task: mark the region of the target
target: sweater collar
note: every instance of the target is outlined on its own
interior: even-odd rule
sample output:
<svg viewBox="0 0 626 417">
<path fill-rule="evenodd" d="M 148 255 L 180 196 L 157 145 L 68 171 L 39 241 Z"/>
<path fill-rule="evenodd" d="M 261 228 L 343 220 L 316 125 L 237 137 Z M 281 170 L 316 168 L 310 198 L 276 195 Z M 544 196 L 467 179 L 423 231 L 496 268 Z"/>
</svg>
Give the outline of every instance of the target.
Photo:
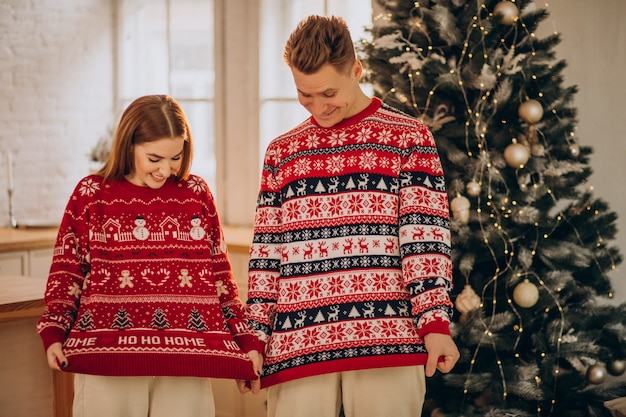
<svg viewBox="0 0 626 417">
<path fill-rule="evenodd" d="M 325 129 L 341 129 L 351 125 L 357 123 L 376 112 L 380 108 L 382 104 L 381 100 L 377 97 L 373 97 L 370 102 L 368 106 L 360 112 L 341 121 L 333 126 Z M 313 116 L 310 116 L 309 121 L 314 125 L 318 127 L 323 128 L 316 121 Z"/>
</svg>

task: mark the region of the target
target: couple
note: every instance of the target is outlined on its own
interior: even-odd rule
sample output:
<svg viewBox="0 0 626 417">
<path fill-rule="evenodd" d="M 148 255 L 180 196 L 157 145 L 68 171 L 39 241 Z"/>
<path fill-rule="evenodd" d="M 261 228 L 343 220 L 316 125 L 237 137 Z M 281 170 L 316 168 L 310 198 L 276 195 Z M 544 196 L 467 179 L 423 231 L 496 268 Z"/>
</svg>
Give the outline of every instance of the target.
<svg viewBox="0 0 626 417">
<path fill-rule="evenodd" d="M 209 378 L 234 378 L 240 391 L 256 393 L 267 387 L 269 417 L 337 417 L 342 408 L 346 417 L 420 416 L 425 394 L 425 376 L 451 371 L 460 354 L 449 333 L 451 273 L 448 199 L 444 187 L 434 187 L 444 176 L 432 135 L 424 124 L 364 94 L 359 84 L 363 70 L 344 19 L 311 15 L 298 25 L 285 45 L 284 58 L 292 72 L 300 103 L 311 113 L 310 119 L 271 142 L 265 155 L 250 256 L 246 307 L 239 299 L 213 197 L 204 179 L 189 173 L 193 151 L 192 136 L 183 109 L 169 96 L 141 96 L 124 111 L 116 131 L 110 158 L 99 172 L 80 181 L 69 200 L 59 230 L 45 296 L 46 308 L 37 325 L 51 368 L 75 373 L 74 416 L 215 416 L 215 409 Z"/>
</svg>

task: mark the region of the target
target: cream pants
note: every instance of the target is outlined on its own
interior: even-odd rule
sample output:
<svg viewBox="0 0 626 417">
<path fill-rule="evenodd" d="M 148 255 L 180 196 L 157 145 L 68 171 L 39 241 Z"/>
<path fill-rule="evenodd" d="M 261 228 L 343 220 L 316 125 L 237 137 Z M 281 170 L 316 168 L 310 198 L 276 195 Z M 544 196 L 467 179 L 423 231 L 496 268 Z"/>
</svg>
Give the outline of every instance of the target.
<svg viewBox="0 0 626 417">
<path fill-rule="evenodd" d="M 385 368 L 335 373 L 305 378 L 284 383 L 268 388 L 268 417 L 337 417 L 343 403 L 345 417 L 417 417 L 421 415 L 426 389 L 423 366 Z"/>
<path fill-rule="evenodd" d="M 206 378 L 182 377 L 110 377 L 78 374 L 74 374 L 74 390 L 73 417 L 215 417 L 215 408 L 210 379 Z"/>
</svg>

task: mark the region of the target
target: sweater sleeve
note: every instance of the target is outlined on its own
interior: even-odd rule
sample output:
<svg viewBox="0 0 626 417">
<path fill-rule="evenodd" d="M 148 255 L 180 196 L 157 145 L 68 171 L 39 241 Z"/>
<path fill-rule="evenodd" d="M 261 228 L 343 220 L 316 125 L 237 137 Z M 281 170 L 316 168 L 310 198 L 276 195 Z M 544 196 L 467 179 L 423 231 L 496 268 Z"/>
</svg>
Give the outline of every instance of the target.
<svg viewBox="0 0 626 417">
<path fill-rule="evenodd" d="M 245 316 L 242 302 L 239 296 L 239 290 L 228 255 L 227 246 L 224 236 L 223 231 L 212 194 L 208 190 L 207 197 L 208 208 L 212 213 L 213 220 L 211 233 L 213 237 L 213 246 L 212 251 L 214 255 L 212 259 L 216 285 L 221 307 L 228 327 L 235 341 L 243 351 L 248 352 L 252 350 L 256 350 L 263 353 L 264 343 L 260 341 L 247 323 Z"/>
<path fill-rule="evenodd" d="M 56 342 L 64 342 L 71 327 L 75 320 L 79 305 L 84 281 L 88 278 L 90 269 L 89 258 L 89 234 L 88 219 L 89 215 L 88 204 L 100 187 L 101 182 L 99 177 L 91 176 L 83 179 L 76 187 L 71 196 L 67 205 L 59 228 L 44 297 L 45 309 L 37 324 L 37 330 L 42 340 L 45 351 L 52 344 Z"/>
<path fill-rule="evenodd" d="M 280 191 L 275 178 L 272 163 L 273 155 L 277 154 L 271 144 L 266 153 L 265 161 L 261 179 L 261 185 L 257 200 L 257 205 L 254 223 L 254 232 L 248 268 L 248 298 L 246 308 L 247 316 L 253 328 L 262 340 L 267 343 L 272 333 L 272 327 L 276 311 L 282 251 L 281 230 L 281 221 L 282 215 Z"/>
<path fill-rule="evenodd" d="M 448 200 L 445 185 L 443 169 L 432 134 L 424 124 L 418 123 L 412 136 L 416 139 L 404 156 L 400 174 L 401 181 L 399 209 L 400 241 L 404 282 L 411 296 L 412 313 L 415 317 L 420 337 L 430 333 L 450 334 L 449 325 L 453 309 L 450 294 L 452 287 L 452 271 Z"/>
</svg>

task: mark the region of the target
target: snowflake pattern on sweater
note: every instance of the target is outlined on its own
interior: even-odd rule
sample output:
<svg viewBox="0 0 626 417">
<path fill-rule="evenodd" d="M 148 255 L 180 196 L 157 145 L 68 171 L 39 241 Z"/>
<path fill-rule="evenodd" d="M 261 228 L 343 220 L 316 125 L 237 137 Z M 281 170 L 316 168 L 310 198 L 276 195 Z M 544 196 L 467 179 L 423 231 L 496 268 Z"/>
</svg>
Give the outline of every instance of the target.
<svg viewBox="0 0 626 417">
<path fill-rule="evenodd" d="M 195 376 L 254 379 L 252 365 L 245 352 L 263 347 L 246 323 L 213 198 L 204 180 L 192 174 L 187 180 L 175 181 L 172 177 L 159 189 L 136 186 L 125 180 L 103 181 L 101 177 L 92 174 L 80 181 L 69 201 L 59 230 L 45 295 L 46 308 L 37 326 L 46 350 L 52 343 L 61 342 L 68 361 L 66 371 L 102 375 Z"/>
<path fill-rule="evenodd" d="M 449 294 L 452 286 L 452 274 L 448 202 L 441 163 L 431 133 L 423 123 L 374 99 L 365 110 L 331 128 L 320 128 L 312 118 L 271 142 L 266 151 L 255 220 L 254 237 L 250 252 L 247 312 L 252 326 L 266 343 L 263 386 L 325 373 L 382 367 L 426 364 L 426 352 L 422 337 L 431 332 L 448 334 L 452 307 Z"/>
</svg>

